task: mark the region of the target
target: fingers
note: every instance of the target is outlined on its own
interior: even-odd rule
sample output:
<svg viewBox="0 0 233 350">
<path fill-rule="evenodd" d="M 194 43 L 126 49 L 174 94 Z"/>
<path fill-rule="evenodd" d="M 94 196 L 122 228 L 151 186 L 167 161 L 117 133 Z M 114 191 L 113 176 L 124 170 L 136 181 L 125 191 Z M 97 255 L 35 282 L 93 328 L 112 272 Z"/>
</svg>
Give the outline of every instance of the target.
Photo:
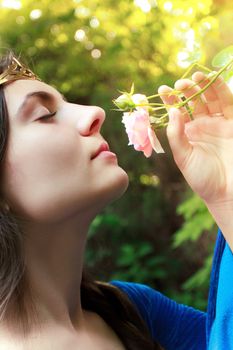
<svg viewBox="0 0 233 350">
<path fill-rule="evenodd" d="M 175 161 L 182 172 L 192 152 L 193 147 L 192 146 L 189 142 L 187 137 L 185 133 L 185 124 L 181 111 L 177 109 L 173 108 L 171 108 L 169 112 L 169 123 L 167 129 L 167 134 L 170 146 L 172 150 Z"/>
<path fill-rule="evenodd" d="M 171 106 L 179 102 L 179 101 L 176 95 L 172 94 L 173 90 L 173 89 L 165 85 L 163 85 L 159 87 L 158 92 L 159 93 L 161 98 L 164 103 L 165 104 L 169 106 L 171 105 Z"/>
<path fill-rule="evenodd" d="M 175 91 L 171 88 L 165 85 L 163 85 L 159 87 L 158 92 L 163 102 L 166 106 L 166 107 L 169 112 L 169 108 L 181 102 L 182 101 L 178 98 L 179 97 L 172 92 Z M 184 121 L 186 122 L 190 120 L 190 117 L 185 108 L 180 108 Z"/>
<path fill-rule="evenodd" d="M 210 114 L 223 113 L 225 118 L 229 119 L 233 119 L 233 96 L 231 91 L 227 84 L 224 81 L 222 77 L 218 77 L 216 81 L 212 83 L 202 95 L 205 97 L 208 109 Z M 195 72 L 192 77 L 195 82 L 198 83 L 201 88 L 203 88 L 210 82 L 210 78 L 206 77 L 202 72 Z"/>
<path fill-rule="evenodd" d="M 220 114 L 224 116 L 227 119 L 233 119 L 233 95 L 230 89 L 220 76 L 215 81 L 210 84 L 206 90 L 199 94 L 200 91 L 206 87 L 211 81 L 211 77 L 208 77 L 200 71 L 193 74 L 192 79 L 182 79 L 177 81 L 175 85 L 175 89 L 182 92 L 183 96 L 188 99 L 194 96 L 188 103 L 191 108 L 193 118 L 196 119 L 204 116 L 215 117 Z M 173 93 L 173 89 L 166 86 L 161 86 L 158 91 L 163 101 L 167 106 L 167 110 L 173 105 L 177 105 L 183 101 L 178 96 Z M 186 109 L 183 106 L 181 109 L 184 120 L 186 122 L 190 121 L 190 116 Z"/>
<path fill-rule="evenodd" d="M 207 90 L 205 90 L 202 94 L 205 99 L 206 103 L 206 106 L 208 110 L 208 113 L 206 114 L 211 114 L 222 113 L 222 109 L 217 95 L 215 90 L 212 85 L 210 85 Z M 194 81 L 194 82 L 198 83 L 201 89 L 205 88 L 209 81 L 208 77 L 207 77 L 201 72 L 195 72 L 192 77 L 192 78 Z"/>
<path fill-rule="evenodd" d="M 227 84 L 222 80 L 224 79 L 220 77 L 212 84 L 214 91 L 215 89 L 216 94 L 218 97 L 223 113 L 225 118 L 229 119 L 233 119 L 233 96 L 231 91 Z"/>
<path fill-rule="evenodd" d="M 217 95 L 221 105 L 224 108 L 225 105 L 229 105 L 233 104 L 233 96 L 231 91 L 227 84 L 224 81 L 222 77 L 218 77 L 216 81 L 212 84 L 212 86 L 215 91 L 216 95 Z"/>
<path fill-rule="evenodd" d="M 182 80 L 178 80 L 175 84 L 175 89 L 182 91 L 183 95 L 187 98 L 188 98 L 198 93 L 201 89 L 196 83 L 189 79 L 180 79 Z M 192 109 L 192 114 L 194 118 L 202 117 L 208 113 L 208 109 L 205 103 L 202 99 L 200 95 L 199 95 L 195 97 L 189 102 L 189 105 Z"/>
</svg>

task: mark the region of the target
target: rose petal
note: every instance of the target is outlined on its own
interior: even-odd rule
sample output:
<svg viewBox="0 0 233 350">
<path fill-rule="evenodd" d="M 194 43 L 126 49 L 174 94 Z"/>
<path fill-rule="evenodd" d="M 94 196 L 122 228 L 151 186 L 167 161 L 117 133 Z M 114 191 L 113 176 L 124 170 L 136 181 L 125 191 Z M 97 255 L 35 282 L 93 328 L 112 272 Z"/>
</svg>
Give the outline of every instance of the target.
<svg viewBox="0 0 233 350">
<path fill-rule="evenodd" d="M 151 156 L 152 152 L 152 147 L 150 143 L 149 143 L 144 147 L 143 152 L 145 156 L 145 157 L 149 158 Z"/>
<path fill-rule="evenodd" d="M 165 153 L 155 133 L 150 126 L 149 128 L 148 126 L 148 136 L 152 147 L 155 151 L 157 153 Z"/>
<path fill-rule="evenodd" d="M 143 152 L 146 157 L 150 157 L 152 150 L 152 146 L 155 144 L 150 140 L 149 131 L 150 127 L 149 114 L 145 109 L 140 108 L 140 109 L 134 111 L 129 113 L 125 112 L 123 115 L 122 122 L 125 126 L 126 132 L 128 135 L 129 140 L 129 144 L 134 146 L 135 150 Z"/>
<path fill-rule="evenodd" d="M 133 96 L 132 94 L 132 98 L 131 96 L 133 102 L 135 103 L 137 111 L 138 110 L 143 109 L 147 111 L 148 109 L 148 103 L 149 103 L 147 98 L 146 95 L 140 94 L 134 94 Z M 140 106 L 140 105 L 144 105 L 145 106 Z"/>
</svg>

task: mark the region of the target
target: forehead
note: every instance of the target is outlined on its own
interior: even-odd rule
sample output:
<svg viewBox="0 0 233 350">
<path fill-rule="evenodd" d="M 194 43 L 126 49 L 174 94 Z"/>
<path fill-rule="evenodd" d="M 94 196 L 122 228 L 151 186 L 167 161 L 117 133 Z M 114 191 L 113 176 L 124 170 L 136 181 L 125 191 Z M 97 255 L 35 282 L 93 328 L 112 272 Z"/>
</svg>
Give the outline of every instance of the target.
<svg viewBox="0 0 233 350">
<path fill-rule="evenodd" d="M 18 80 L 14 82 L 13 82 L 5 87 L 4 89 L 5 97 L 9 114 L 10 117 L 15 115 L 16 114 L 18 109 L 21 105 L 25 99 L 26 95 L 31 93 L 39 91 L 44 91 L 54 95 L 56 97 L 60 97 L 60 96 L 57 90 L 41 81 L 35 80 Z"/>
</svg>

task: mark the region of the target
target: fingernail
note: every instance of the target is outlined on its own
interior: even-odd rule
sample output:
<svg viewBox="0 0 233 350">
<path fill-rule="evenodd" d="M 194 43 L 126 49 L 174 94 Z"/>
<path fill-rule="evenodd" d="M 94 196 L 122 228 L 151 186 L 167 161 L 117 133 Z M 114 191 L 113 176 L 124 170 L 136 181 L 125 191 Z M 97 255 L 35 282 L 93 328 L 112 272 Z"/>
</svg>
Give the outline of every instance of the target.
<svg viewBox="0 0 233 350">
<path fill-rule="evenodd" d="M 180 79 L 176 81 L 174 85 L 174 87 L 176 90 L 180 90 L 181 91 L 187 88 L 187 81 L 186 83 L 185 79 Z"/>
<path fill-rule="evenodd" d="M 207 74 L 208 79 L 209 78 L 211 78 L 218 72 L 215 71 L 213 71 Z"/>
</svg>

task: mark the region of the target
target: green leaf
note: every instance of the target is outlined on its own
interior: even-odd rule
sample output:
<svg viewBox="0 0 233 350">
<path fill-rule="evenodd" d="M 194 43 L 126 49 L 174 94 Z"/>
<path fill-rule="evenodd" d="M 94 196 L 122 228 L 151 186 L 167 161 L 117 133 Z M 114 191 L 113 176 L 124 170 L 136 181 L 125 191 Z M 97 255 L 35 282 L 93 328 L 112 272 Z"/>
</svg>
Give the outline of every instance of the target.
<svg viewBox="0 0 233 350">
<path fill-rule="evenodd" d="M 222 67 L 226 65 L 233 57 L 233 45 L 232 45 L 222 50 L 213 58 L 212 62 L 212 66 L 215 67 Z"/>
<path fill-rule="evenodd" d="M 206 283 L 209 279 L 212 263 L 212 252 L 205 260 L 205 261 L 201 269 L 198 270 L 198 271 L 182 284 L 182 288 L 185 290 L 192 290 L 198 287 L 200 288 L 202 286 Z"/>
<path fill-rule="evenodd" d="M 200 237 L 204 230 L 210 230 L 214 225 L 214 221 L 210 214 L 206 212 L 207 213 L 199 213 L 195 215 L 192 219 L 192 220 L 184 222 L 182 228 L 175 233 L 173 243 L 173 247 L 176 248 L 181 245 L 185 242 L 187 241 L 191 241 L 195 242 Z"/>
<path fill-rule="evenodd" d="M 195 194 L 193 194 L 193 195 L 180 204 L 179 205 L 177 208 L 177 212 L 179 215 L 183 215 L 186 220 L 188 220 L 192 218 L 196 213 L 203 212 L 207 212 L 206 206 L 205 205 L 203 201 Z"/>
<path fill-rule="evenodd" d="M 139 248 L 138 246 L 138 250 L 137 253 L 138 257 L 142 257 L 147 255 L 153 252 L 153 248 L 152 245 L 147 242 L 143 242 Z"/>
<path fill-rule="evenodd" d="M 134 84 L 133 82 L 131 86 L 130 93 L 128 94 L 133 95 L 134 93 Z"/>
<path fill-rule="evenodd" d="M 221 75 L 226 83 L 227 82 L 233 77 L 233 71 L 231 70 L 226 70 L 228 71 L 224 71 Z"/>
</svg>

